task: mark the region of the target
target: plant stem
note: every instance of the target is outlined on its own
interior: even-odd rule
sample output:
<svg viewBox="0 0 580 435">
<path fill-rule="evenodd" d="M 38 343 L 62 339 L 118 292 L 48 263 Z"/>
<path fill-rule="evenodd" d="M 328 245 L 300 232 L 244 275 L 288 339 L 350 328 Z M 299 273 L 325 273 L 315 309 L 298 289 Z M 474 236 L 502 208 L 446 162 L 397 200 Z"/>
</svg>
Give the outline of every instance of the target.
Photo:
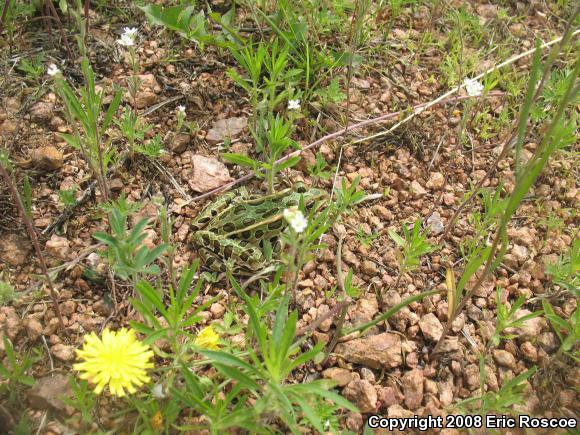
<svg viewBox="0 0 580 435">
<path fill-rule="evenodd" d="M 35 249 L 43 274 L 45 277 L 50 290 L 50 294 L 57 317 L 58 317 L 60 328 L 64 328 L 64 324 L 58 302 L 58 298 L 48 271 L 40 246 L 37 235 L 32 223 L 25 210 L 22 200 L 10 175 L 4 165 L 0 164 L 0 173 L 10 190 L 15 203 L 24 221 L 28 234 Z"/>
</svg>

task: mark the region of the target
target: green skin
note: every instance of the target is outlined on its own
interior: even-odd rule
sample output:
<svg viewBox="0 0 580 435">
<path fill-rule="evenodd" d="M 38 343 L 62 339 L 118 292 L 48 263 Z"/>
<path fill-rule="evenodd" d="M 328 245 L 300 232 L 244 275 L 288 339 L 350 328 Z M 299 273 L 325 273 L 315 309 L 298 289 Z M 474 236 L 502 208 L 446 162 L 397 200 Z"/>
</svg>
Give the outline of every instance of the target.
<svg viewBox="0 0 580 435">
<path fill-rule="evenodd" d="M 229 269 L 235 274 L 253 274 L 263 269 L 268 261 L 263 254 L 265 244 L 270 244 L 276 253 L 280 249 L 279 236 L 288 224 L 283 217 L 283 209 L 298 206 L 302 195 L 306 208 L 328 195 L 320 189 L 308 189 L 301 182 L 295 186 L 267 196 L 248 195 L 247 191 L 243 188 L 224 194 L 198 215 L 190 226 L 194 231 L 191 239 L 206 267 L 217 272 L 224 272 Z"/>
</svg>

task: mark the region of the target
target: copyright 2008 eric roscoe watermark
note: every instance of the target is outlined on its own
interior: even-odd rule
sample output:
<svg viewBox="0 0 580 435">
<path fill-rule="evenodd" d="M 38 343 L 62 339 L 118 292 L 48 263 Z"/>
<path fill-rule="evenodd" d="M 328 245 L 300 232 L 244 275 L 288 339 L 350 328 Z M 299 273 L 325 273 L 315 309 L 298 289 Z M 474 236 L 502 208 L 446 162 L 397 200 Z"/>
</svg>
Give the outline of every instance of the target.
<svg viewBox="0 0 580 435">
<path fill-rule="evenodd" d="M 577 428 L 579 422 L 574 418 L 554 418 L 534 417 L 527 415 L 521 415 L 516 417 L 492 415 L 483 416 L 477 415 L 456 415 L 450 414 L 444 418 L 440 416 L 435 417 L 431 416 L 422 417 L 416 416 L 405 418 L 391 418 L 374 415 L 370 416 L 367 421 L 367 425 L 371 428 L 380 428 L 387 429 L 391 431 L 396 430 L 402 431 L 411 430 L 426 431 L 430 429 L 441 429 L 445 428 L 466 429 L 475 429 L 479 428 L 496 429 L 510 429 L 514 428 L 527 429 L 572 429 Z"/>
</svg>

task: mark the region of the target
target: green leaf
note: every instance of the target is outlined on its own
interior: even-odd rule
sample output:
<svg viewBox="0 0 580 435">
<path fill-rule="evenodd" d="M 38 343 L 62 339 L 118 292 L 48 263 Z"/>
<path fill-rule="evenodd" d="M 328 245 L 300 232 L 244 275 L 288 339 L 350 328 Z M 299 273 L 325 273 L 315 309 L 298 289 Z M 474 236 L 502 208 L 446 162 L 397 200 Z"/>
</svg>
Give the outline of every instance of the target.
<svg viewBox="0 0 580 435">
<path fill-rule="evenodd" d="M 168 317 L 167 312 L 158 293 L 154 289 L 149 282 L 143 280 L 138 282 L 135 288 L 139 294 L 155 307 L 164 317 Z"/>
<path fill-rule="evenodd" d="M 400 236 L 399 236 L 397 232 L 396 232 L 392 229 L 388 229 L 388 231 L 389 235 L 394 242 L 400 247 L 405 247 L 406 243 L 406 241 Z"/>
<path fill-rule="evenodd" d="M 222 159 L 228 162 L 242 166 L 250 167 L 254 170 L 259 166 L 259 162 L 247 156 L 235 153 L 221 153 L 220 155 Z"/>
</svg>

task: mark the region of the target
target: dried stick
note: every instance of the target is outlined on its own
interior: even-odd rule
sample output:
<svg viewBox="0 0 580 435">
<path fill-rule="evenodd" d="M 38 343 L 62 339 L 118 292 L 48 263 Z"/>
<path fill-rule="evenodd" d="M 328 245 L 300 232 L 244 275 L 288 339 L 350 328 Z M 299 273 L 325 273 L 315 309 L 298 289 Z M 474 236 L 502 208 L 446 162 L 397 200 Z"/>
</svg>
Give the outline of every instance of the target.
<svg viewBox="0 0 580 435">
<path fill-rule="evenodd" d="M 26 212 L 20 196 L 13 181 L 4 165 L 0 164 L 0 174 L 4 179 L 5 183 L 10 190 L 15 203 L 23 219 L 29 236 L 35 249 L 41 268 L 49 286 L 50 294 L 59 323 L 61 328 L 64 328 L 64 324 L 58 302 L 58 298 L 48 271 L 40 246 L 36 232 L 29 217 Z"/>
</svg>

